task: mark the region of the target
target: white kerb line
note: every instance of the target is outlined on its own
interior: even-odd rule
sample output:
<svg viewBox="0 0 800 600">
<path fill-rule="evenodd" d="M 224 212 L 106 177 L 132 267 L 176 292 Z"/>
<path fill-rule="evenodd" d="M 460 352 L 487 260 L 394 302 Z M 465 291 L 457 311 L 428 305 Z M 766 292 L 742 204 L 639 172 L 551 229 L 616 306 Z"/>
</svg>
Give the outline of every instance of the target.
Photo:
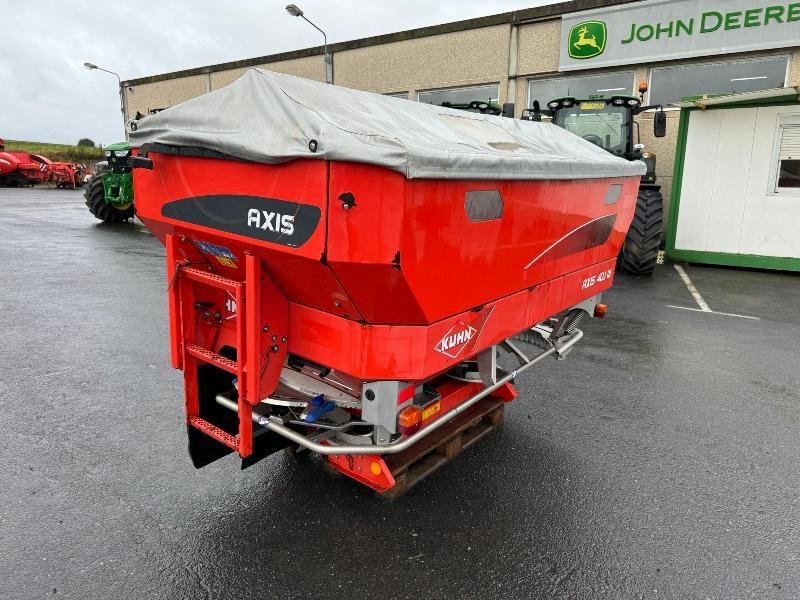
<svg viewBox="0 0 800 600">
<path fill-rule="evenodd" d="M 760 320 L 760 318 L 758 317 L 744 315 L 733 313 L 721 312 L 715 311 L 711 311 L 710 314 L 714 314 L 719 315 L 735 317 L 753 320 Z M 673 305 L 665 305 L 670 308 L 684 310 L 700 312 L 708 312 L 697 308 L 686 307 Z"/>
<path fill-rule="evenodd" d="M 674 267 L 685 284 L 688 290 L 695 300 L 700 308 L 702 312 L 713 312 L 709 305 L 705 301 L 683 268 L 679 265 L 675 264 Z"/>
</svg>

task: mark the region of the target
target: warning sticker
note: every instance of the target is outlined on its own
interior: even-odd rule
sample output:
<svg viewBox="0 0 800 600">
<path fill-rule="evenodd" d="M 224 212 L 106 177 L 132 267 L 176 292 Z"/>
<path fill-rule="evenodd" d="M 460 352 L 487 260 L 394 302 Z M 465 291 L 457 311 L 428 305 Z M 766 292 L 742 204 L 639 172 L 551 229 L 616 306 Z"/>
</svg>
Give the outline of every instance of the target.
<svg viewBox="0 0 800 600">
<path fill-rule="evenodd" d="M 193 242 L 198 249 L 199 250 L 204 253 L 215 257 L 220 264 L 227 267 L 233 268 L 237 268 L 237 259 L 231 250 L 225 247 L 194 240 Z"/>
<path fill-rule="evenodd" d="M 433 404 L 423 409 L 422 414 L 422 422 L 428 419 L 440 411 L 441 406 L 439 400 Z"/>
<path fill-rule="evenodd" d="M 227 267 L 236 268 L 236 262 L 225 257 L 220 256 L 216 256 L 216 258 L 220 264 Z"/>
</svg>

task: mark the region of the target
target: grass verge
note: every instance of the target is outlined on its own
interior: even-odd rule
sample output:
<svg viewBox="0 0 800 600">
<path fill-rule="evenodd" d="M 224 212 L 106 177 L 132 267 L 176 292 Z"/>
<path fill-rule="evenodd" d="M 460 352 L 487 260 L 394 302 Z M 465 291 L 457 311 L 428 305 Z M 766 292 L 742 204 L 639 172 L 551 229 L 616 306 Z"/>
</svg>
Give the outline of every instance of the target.
<svg viewBox="0 0 800 600">
<path fill-rule="evenodd" d="M 104 155 L 103 149 L 98 147 L 82 147 L 66 144 L 60 144 L 22 141 L 16 140 L 5 140 L 5 151 L 11 151 L 26 152 L 41 155 L 55 162 L 64 162 L 93 163 L 104 159 Z"/>
</svg>

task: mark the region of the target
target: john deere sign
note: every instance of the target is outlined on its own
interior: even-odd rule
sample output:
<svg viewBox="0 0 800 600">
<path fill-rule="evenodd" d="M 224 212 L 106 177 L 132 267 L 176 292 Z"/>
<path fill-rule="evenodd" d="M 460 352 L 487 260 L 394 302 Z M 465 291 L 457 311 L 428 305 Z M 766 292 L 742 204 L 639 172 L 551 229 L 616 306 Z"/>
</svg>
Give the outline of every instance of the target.
<svg viewBox="0 0 800 600">
<path fill-rule="evenodd" d="M 676 59 L 680 58 L 796 46 L 800 46 L 800 1 L 752 0 L 649 0 L 566 15 L 562 18 L 562 41 L 560 67 L 561 71 Z"/>
</svg>

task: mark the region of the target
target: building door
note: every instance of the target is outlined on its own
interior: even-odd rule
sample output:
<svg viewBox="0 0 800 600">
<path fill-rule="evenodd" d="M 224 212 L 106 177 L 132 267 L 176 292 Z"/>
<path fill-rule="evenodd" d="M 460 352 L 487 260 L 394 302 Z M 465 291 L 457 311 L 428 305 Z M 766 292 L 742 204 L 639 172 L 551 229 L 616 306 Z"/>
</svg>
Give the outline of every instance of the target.
<svg viewBox="0 0 800 600">
<path fill-rule="evenodd" d="M 674 248 L 676 256 L 682 251 L 702 254 L 688 259 L 715 263 L 800 269 L 800 262 L 759 261 L 759 257 L 800 259 L 800 110 L 800 105 L 792 105 L 694 110 L 684 116 L 689 118 L 685 140 L 683 164 Z"/>
</svg>

